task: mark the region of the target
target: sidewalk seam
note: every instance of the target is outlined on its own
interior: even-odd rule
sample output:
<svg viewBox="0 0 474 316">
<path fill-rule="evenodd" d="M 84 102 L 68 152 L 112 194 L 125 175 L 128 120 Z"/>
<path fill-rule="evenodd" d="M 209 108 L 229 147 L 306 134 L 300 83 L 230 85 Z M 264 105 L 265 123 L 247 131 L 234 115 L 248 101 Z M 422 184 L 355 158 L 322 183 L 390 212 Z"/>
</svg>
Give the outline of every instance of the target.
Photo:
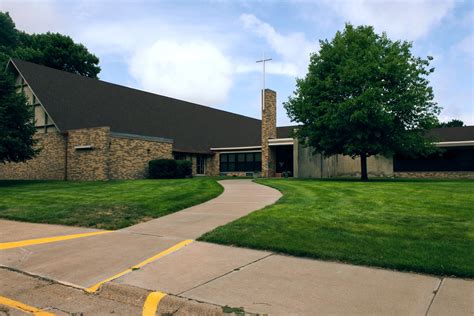
<svg viewBox="0 0 474 316">
<path fill-rule="evenodd" d="M 446 278 L 442 277 L 439 282 L 437 287 L 433 292 L 434 294 L 427 309 L 425 313 L 425 316 L 427 316 L 429 313 L 429 311 L 437 295 L 438 294 L 441 287 L 444 282 L 445 279 Z"/>
<path fill-rule="evenodd" d="M 200 284 L 180 292 L 176 294 L 176 296 L 180 296 L 187 292 L 207 284 L 221 278 L 226 276 L 243 268 L 258 262 L 267 258 L 274 255 L 274 253 L 271 253 L 267 255 L 258 259 L 233 269 L 223 274 L 211 279 Z"/>
</svg>

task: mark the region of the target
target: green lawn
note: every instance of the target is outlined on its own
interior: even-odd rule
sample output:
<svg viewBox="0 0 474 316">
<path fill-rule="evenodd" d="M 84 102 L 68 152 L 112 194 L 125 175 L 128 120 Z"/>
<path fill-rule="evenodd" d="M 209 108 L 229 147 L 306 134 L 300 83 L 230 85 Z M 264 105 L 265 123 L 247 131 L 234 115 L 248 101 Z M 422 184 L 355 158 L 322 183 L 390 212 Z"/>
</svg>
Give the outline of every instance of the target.
<svg viewBox="0 0 474 316">
<path fill-rule="evenodd" d="M 197 177 L 190 179 L 162 180 L 140 180 L 97 182 L 32 181 L 0 181 L 0 218 L 30 222 L 58 224 L 109 229 L 118 229 L 165 215 L 208 200 L 220 194 L 224 189 L 212 178 Z"/>
<path fill-rule="evenodd" d="M 366 183 L 354 181 L 338 181 L 271 179 L 273 180 L 258 180 L 259 183 L 271 186 L 281 191 L 284 195 L 277 203 L 219 228 L 202 236 L 201 240 L 223 244 L 270 250 L 293 255 L 340 261 L 363 265 L 374 266 L 441 275 L 453 275 L 461 277 L 474 277 L 474 181 L 420 180 L 399 180 L 373 181 Z"/>
</svg>

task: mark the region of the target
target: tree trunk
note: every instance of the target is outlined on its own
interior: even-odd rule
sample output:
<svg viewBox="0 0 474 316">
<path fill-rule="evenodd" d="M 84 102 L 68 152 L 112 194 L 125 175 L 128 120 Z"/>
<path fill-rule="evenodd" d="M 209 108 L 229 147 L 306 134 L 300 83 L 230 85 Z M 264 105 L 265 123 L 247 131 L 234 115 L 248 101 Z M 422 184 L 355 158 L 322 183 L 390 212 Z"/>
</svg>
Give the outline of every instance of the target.
<svg viewBox="0 0 474 316">
<path fill-rule="evenodd" d="M 362 153 L 360 156 L 361 166 L 361 181 L 368 181 L 367 166 L 367 157 L 366 153 Z"/>
</svg>

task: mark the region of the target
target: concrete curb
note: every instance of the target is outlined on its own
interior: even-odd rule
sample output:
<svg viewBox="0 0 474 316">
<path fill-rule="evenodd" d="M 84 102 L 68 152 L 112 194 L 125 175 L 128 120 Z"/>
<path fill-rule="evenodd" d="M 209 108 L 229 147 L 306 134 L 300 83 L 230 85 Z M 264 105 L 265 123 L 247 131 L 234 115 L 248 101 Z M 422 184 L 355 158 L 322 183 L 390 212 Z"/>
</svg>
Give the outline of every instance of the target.
<svg viewBox="0 0 474 316">
<path fill-rule="evenodd" d="M 242 315 L 249 315 L 242 310 L 230 308 L 203 302 L 199 302 L 194 300 L 169 294 L 167 294 L 159 303 L 156 315 L 174 315 L 178 316 L 183 315 L 194 315 L 217 316 Z M 133 286 L 111 282 L 104 284 L 96 295 L 103 298 L 120 302 L 140 307 L 142 307 L 147 297 L 152 291 Z"/>
</svg>

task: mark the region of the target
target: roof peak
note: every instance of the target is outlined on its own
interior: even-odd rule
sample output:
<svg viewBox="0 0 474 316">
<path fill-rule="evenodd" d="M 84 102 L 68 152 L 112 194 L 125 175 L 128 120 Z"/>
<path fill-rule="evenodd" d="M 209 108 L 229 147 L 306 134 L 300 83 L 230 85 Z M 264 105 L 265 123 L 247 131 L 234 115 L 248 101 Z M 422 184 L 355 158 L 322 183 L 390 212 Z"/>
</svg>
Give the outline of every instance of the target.
<svg viewBox="0 0 474 316">
<path fill-rule="evenodd" d="M 66 71 L 50 67 L 16 58 L 10 58 L 10 62 L 12 62 L 18 69 L 18 63 L 24 63 L 47 69 L 54 72 L 58 72 L 67 75 L 80 79 L 93 81 L 108 85 L 119 87 L 123 89 L 129 89 L 141 93 L 147 94 L 181 102 L 185 102 L 191 105 L 202 107 L 216 111 L 224 112 L 225 113 L 242 117 L 255 120 L 260 121 L 260 119 L 228 111 L 197 103 L 172 97 L 171 96 L 163 95 L 147 91 L 136 88 L 130 87 L 115 83 L 103 80 L 99 78 L 96 79 Z"/>
</svg>

